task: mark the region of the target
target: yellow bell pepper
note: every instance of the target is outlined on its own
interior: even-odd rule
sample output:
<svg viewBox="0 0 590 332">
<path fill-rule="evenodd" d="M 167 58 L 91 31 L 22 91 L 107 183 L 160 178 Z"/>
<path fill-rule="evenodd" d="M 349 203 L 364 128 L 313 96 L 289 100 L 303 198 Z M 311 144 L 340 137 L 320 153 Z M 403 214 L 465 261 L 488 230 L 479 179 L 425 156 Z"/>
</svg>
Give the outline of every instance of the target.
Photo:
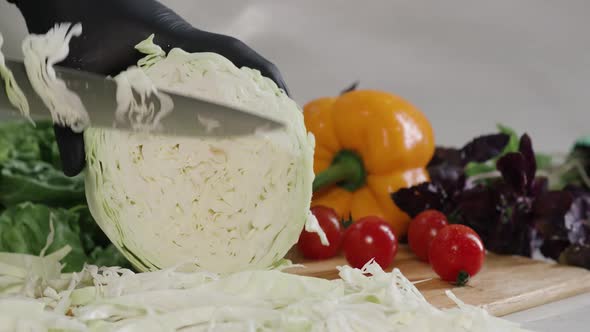
<svg viewBox="0 0 590 332">
<path fill-rule="evenodd" d="M 314 134 L 316 141 L 314 164 L 315 180 L 313 184 L 314 194 L 311 206 L 324 205 L 333 208 L 342 219 L 351 216 L 355 220 L 367 216 L 378 216 L 388 221 L 392 226 L 397 236 L 406 235 L 409 217 L 396 206 L 391 198 L 391 194 L 401 188 L 412 186 L 429 180 L 428 174 L 425 168 L 432 157 L 435 149 L 433 130 L 427 118 L 411 104 L 399 97 L 385 92 L 370 90 L 354 90 L 343 94 L 336 98 L 321 98 L 313 101 L 304 106 L 304 119 L 307 130 Z"/>
</svg>

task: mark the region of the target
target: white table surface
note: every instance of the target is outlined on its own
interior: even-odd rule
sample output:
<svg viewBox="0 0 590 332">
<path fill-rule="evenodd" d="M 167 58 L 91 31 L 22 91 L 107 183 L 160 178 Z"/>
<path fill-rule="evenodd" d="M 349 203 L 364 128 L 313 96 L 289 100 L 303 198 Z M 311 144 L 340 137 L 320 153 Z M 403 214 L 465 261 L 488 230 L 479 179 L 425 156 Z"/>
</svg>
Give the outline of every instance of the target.
<svg viewBox="0 0 590 332">
<path fill-rule="evenodd" d="M 431 119 L 438 143 L 458 145 L 481 133 L 493 131 L 496 123 L 501 122 L 531 133 L 535 147 L 546 152 L 563 152 L 577 136 L 590 133 L 590 110 L 588 95 L 590 84 L 590 0 L 506 0 L 484 1 L 460 0 L 433 1 L 397 0 L 296 0 L 162 0 L 198 27 L 236 36 L 276 63 L 283 73 L 296 101 L 302 104 L 316 97 L 336 94 L 355 80 L 361 80 L 361 87 L 382 89 L 399 94 L 417 105 Z M 590 293 L 578 297 L 511 315 L 506 317 L 537 331 L 590 331 Z M 6 39 L 5 52 L 11 56 L 20 56 L 20 43 L 26 31 L 23 21 L 15 8 L 0 0 L 0 30 Z"/>
<path fill-rule="evenodd" d="M 577 296 L 538 307 L 512 314 L 504 317 L 509 320 L 522 323 L 524 327 L 534 331 L 545 332 L 563 331 L 574 332 L 590 331 L 590 292 Z"/>
</svg>

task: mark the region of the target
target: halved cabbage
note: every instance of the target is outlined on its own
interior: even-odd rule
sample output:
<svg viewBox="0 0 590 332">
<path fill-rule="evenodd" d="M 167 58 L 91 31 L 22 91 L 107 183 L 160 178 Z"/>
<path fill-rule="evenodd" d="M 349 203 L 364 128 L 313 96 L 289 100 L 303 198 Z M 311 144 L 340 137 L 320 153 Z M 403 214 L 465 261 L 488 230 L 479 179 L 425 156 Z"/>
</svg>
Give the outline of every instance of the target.
<svg viewBox="0 0 590 332">
<path fill-rule="evenodd" d="M 148 55 L 138 64 L 158 88 L 237 105 L 283 121 L 287 126 L 285 130 L 234 139 L 213 139 L 175 138 L 91 128 L 84 132 L 87 157 L 86 192 L 91 213 L 111 240 L 139 270 L 154 270 L 188 262 L 191 269 L 223 273 L 252 269 L 268 268 L 278 263 L 297 240 L 309 213 L 313 176 L 312 163 L 314 140 L 306 131 L 301 110 L 273 81 L 248 68 L 238 68 L 225 58 L 213 53 L 191 54 L 175 48 L 167 55 L 151 41 L 153 36 L 137 46 Z"/>
</svg>

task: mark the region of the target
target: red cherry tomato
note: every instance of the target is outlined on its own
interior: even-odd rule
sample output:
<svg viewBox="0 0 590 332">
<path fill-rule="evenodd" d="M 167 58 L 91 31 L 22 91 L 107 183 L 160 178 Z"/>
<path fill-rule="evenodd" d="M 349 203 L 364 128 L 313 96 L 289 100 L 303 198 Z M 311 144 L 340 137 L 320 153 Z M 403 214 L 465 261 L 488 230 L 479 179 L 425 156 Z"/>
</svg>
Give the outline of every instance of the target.
<svg viewBox="0 0 590 332">
<path fill-rule="evenodd" d="M 325 259 L 333 257 L 338 253 L 341 244 L 342 236 L 341 224 L 336 212 L 331 208 L 323 206 L 316 206 L 311 208 L 311 211 L 317 219 L 320 226 L 326 235 L 329 242 L 328 246 L 323 245 L 318 234 L 309 232 L 303 230 L 299 238 L 297 245 L 300 252 L 308 259 Z"/>
<path fill-rule="evenodd" d="M 410 249 L 414 252 L 419 259 L 428 262 L 428 255 L 431 242 L 438 233 L 439 230 L 448 225 L 447 217 L 441 212 L 434 210 L 426 210 L 415 217 L 410 223 L 408 231 L 408 240 Z"/>
<path fill-rule="evenodd" d="M 479 272 L 483 264 L 485 256 L 485 251 L 484 246 L 480 238 L 476 232 L 467 226 L 454 224 L 441 229 L 431 243 L 429 257 L 430 263 L 437 274 L 445 281 L 454 282 L 458 285 L 464 285 L 468 280 Z"/>
<path fill-rule="evenodd" d="M 385 270 L 393 262 L 398 249 L 398 242 L 394 233 L 389 223 L 379 217 L 369 216 L 360 219 L 354 223 L 345 231 L 343 241 L 343 249 L 346 259 L 350 265 L 355 268 L 361 268 L 369 261 L 374 258 L 377 263 Z"/>
</svg>

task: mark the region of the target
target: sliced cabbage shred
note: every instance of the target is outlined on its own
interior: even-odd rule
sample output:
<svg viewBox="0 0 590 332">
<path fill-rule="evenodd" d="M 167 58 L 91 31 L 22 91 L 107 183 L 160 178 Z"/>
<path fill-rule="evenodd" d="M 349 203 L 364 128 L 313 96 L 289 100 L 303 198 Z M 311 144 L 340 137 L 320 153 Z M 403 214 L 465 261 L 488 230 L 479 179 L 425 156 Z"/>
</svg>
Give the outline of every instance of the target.
<svg viewBox="0 0 590 332">
<path fill-rule="evenodd" d="M 16 81 L 13 74 L 10 70 L 6 65 L 4 56 L 1 50 L 3 45 L 3 37 L 0 33 L 0 79 L 4 81 L 5 89 L 5 93 L 7 94 L 9 102 L 20 111 L 21 115 L 27 119 L 32 122 L 30 115 L 30 110 L 28 102 L 24 94 L 19 86 Z"/>
<path fill-rule="evenodd" d="M 152 81 L 143 70 L 137 67 L 132 67 L 113 78 L 117 84 L 117 91 L 116 95 L 118 108 L 115 113 L 115 117 L 117 124 L 122 124 L 129 123 L 134 130 L 141 132 L 158 131 L 161 127 L 161 120 L 171 112 L 174 106 L 170 97 L 164 93 L 158 92 Z M 159 103 L 159 107 L 147 99 L 152 95 L 156 95 Z"/>
<path fill-rule="evenodd" d="M 485 310 L 462 303 L 451 293 L 447 294 L 458 304 L 455 308 L 440 310 L 429 304 L 414 285 L 397 269 L 386 273 L 375 262 L 370 262 L 362 269 L 355 269 L 348 266 L 339 267 L 340 279 L 332 280 L 300 276 L 276 270 L 244 271 L 225 276 L 206 272 L 181 272 L 177 267 L 151 272 L 137 273 L 116 267 L 86 266 L 81 272 L 73 274 L 60 274 L 58 259 L 68 252 L 66 248 L 56 254 L 45 257 L 0 253 L 0 326 L 19 327 L 23 330 L 45 331 L 50 329 L 68 331 L 330 331 L 338 332 L 357 331 L 414 331 L 418 332 L 441 331 L 524 331 L 517 324 L 489 315 Z"/>
<path fill-rule="evenodd" d="M 67 88 L 66 83 L 58 78 L 52 66 L 66 59 L 69 52 L 69 40 L 82 34 L 82 25 L 78 24 L 63 23 L 55 25 L 47 34 L 30 34 L 23 40 L 22 47 L 25 67 L 32 87 L 50 111 L 54 123 L 69 127 L 75 132 L 82 132 L 89 124 L 89 117 L 83 103 L 76 93 Z"/>
</svg>

